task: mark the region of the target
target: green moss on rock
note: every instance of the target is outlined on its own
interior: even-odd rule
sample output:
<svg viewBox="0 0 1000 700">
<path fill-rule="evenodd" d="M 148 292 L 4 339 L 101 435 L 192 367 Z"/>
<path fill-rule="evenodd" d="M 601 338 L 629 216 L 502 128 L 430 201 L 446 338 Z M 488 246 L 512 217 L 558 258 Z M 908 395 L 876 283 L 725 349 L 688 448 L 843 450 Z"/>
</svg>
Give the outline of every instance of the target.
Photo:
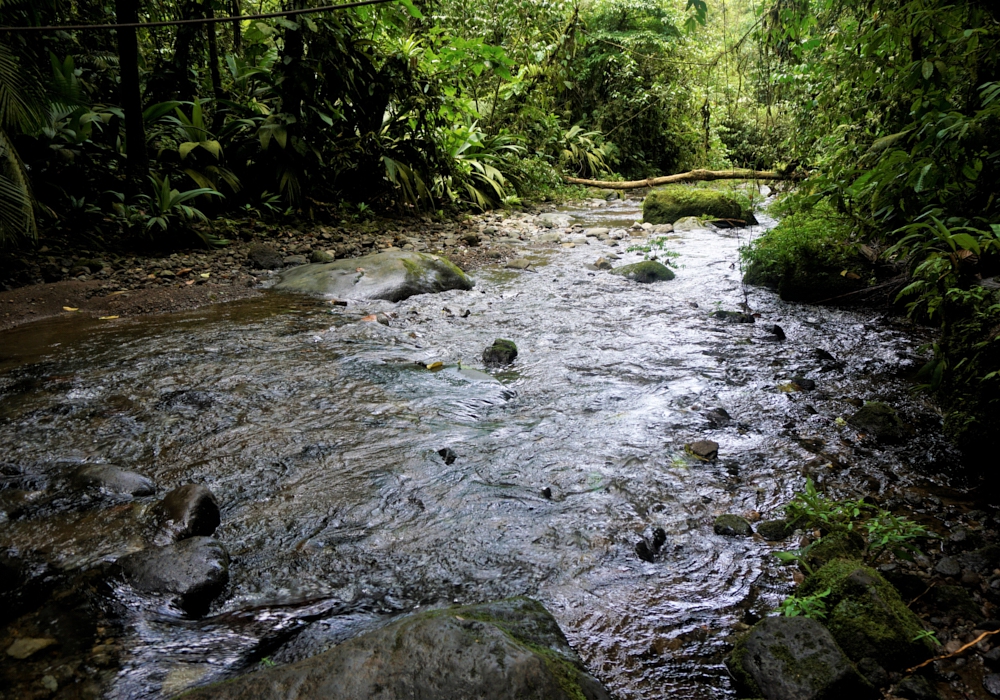
<svg viewBox="0 0 1000 700">
<path fill-rule="evenodd" d="M 892 407 L 882 402 L 873 401 L 868 403 L 847 419 L 848 423 L 860 430 L 871 435 L 880 442 L 895 443 L 903 441 L 908 435 L 907 427 Z"/>
<path fill-rule="evenodd" d="M 516 345 L 513 341 L 505 339 L 497 338 L 491 346 L 485 349 L 482 356 L 484 363 L 488 366 L 500 366 L 510 364 L 516 359 L 518 352 Z"/>
<path fill-rule="evenodd" d="M 674 272 L 664 265 L 655 261 L 643 261 L 641 262 L 617 267 L 610 271 L 613 274 L 623 276 L 633 281 L 644 283 L 650 283 L 660 281 L 668 281 L 674 279 L 675 275 Z"/>
<path fill-rule="evenodd" d="M 771 541 L 777 541 L 782 540 L 791 535 L 794 529 L 784 520 L 771 520 L 762 522 L 757 525 L 757 533 L 766 540 Z"/>
<path fill-rule="evenodd" d="M 654 190 L 649 193 L 643 203 L 643 211 L 644 221 L 654 224 L 672 224 L 681 218 L 690 216 L 725 219 L 737 219 L 746 220 L 751 214 L 748 200 L 733 193 L 720 190 L 682 185 L 676 185 Z"/>
<path fill-rule="evenodd" d="M 856 560 L 834 559 L 826 564 L 803 582 L 801 596 L 809 595 L 830 589 L 830 593 L 826 598 L 828 614 L 825 624 L 848 657 L 855 661 L 865 658 L 872 658 L 885 668 L 899 668 L 923 660 L 934 651 L 928 640 L 915 640 L 923 628 L 915 614 L 907 608 L 896 590 L 879 573 Z"/>
<path fill-rule="evenodd" d="M 863 554 L 866 542 L 863 536 L 854 530 L 838 530 L 825 535 L 810 548 L 806 558 L 809 567 L 814 570 L 819 568 L 831 561 L 837 559 L 858 560 Z"/>
</svg>

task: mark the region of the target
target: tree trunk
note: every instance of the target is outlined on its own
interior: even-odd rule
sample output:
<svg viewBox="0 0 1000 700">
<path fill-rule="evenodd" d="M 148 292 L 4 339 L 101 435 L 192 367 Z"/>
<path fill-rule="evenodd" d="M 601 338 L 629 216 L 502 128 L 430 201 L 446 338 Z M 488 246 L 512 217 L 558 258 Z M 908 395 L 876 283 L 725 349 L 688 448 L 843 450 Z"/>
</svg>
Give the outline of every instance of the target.
<svg viewBox="0 0 1000 700">
<path fill-rule="evenodd" d="M 225 120 L 225 111 L 221 102 L 225 97 L 221 79 L 217 35 L 217 26 L 214 22 L 205 26 L 209 58 L 209 69 L 215 101 L 212 129 L 216 134 L 223 128 Z M 207 14 L 208 18 L 214 18 L 214 11 L 210 5 Z"/>
<path fill-rule="evenodd" d="M 142 110 L 138 63 L 139 59 L 136 32 L 136 28 L 117 28 L 118 49 L 120 64 L 120 100 L 125 119 L 126 165 L 126 195 L 130 197 L 138 193 L 149 175 L 149 166 Z M 138 0 L 116 0 L 116 14 L 118 23 L 138 23 Z"/>
<path fill-rule="evenodd" d="M 643 180 L 617 182 L 590 180 L 564 176 L 564 181 L 570 184 L 577 184 L 609 189 L 634 189 L 657 186 L 671 183 L 731 179 L 782 180 L 805 180 L 806 174 L 799 171 L 788 172 L 778 171 L 763 171 L 740 169 L 721 171 L 714 171 L 702 169 L 698 169 L 687 172 Z"/>
</svg>

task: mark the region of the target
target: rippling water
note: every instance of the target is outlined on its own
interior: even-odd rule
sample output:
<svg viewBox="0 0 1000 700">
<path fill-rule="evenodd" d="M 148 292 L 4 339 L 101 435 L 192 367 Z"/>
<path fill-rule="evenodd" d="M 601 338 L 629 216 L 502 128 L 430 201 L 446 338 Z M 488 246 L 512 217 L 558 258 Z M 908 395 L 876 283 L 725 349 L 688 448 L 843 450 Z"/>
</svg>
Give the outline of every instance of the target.
<svg viewBox="0 0 1000 700">
<path fill-rule="evenodd" d="M 29 473 L 21 489 L 58 491 L 67 471 L 83 461 L 109 461 L 151 476 L 163 490 L 191 481 L 208 484 L 223 506 L 218 537 L 232 552 L 231 585 L 206 620 L 193 621 L 117 590 L 126 612 L 121 666 L 105 691 L 111 698 L 158 697 L 247 668 L 266 655 L 280 662 L 301 658 L 415 607 L 529 594 L 546 603 L 593 672 L 621 698 L 713 698 L 733 696 L 721 660 L 734 624 L 755 619 L 787 593 L 789 577 L 759 540 L 716 537 L 711 524 L 718 514 L 773 515 L 810 474 L 837 494 L 894 487 L 918 479 L 911 465 L 937 466 L 949 457 L 936 436 L 937 417 L 906 392 L 906 378 L 920 363 L 913 329 L 871 314 L 793 305 L 741 284 L 737 248 L 758 231 L 693 231 L 670 237 L 678 268 L 672 282 L 643 286 L 584 266 L 613 249 L 629 263 L 642 254 L 594 245 L 527 247 L 535 272 L 480 269 L 474 291 L 334 307 L 318 300 L 278 294 L 178 315 L 110 322 L 59 320 L 14 330 L 0 337 L 0 439 L 8 461 Z M 0 546 L 39 553 L 65 569 L 88 567 L 142 547 L 142 500 L 109 508 L 53 508 L 0 524 Z M 855 410 L 847 400 L 890 399 L 927 431 L 897 453 L 863 445 L 835 420 Z M 510 370 L 482 375 L 481 352 L 497 337 L 514 339 L 521 353 Z M 639 214 L 633 201 L 601 209 L 569 211 L 587 225 L 631 223 Z M 745 300 L 760 316 L 757 324 L 723 324 L 708 316 L 716 308 L 735 310 Z M 705 464 L 685 455 L 684 444 L 703 437 L 720 443 L 719 461 Z M 634 545 L 660 526 L 668 537 L 653 564 L 638 559 Z M 785 392 L 796 375 L 816 380 L 814 392 Z M 722 406 L 733 421 L 716 427 L 704 413 Z M 393 314 L 389 327 L 360 319 L 376 311 Z M 779 342 L 766 329 L 777 322 L 788 336 Z M 450 465 L 438 454 L 446 447 L 458 456 Z"/>
</svg>

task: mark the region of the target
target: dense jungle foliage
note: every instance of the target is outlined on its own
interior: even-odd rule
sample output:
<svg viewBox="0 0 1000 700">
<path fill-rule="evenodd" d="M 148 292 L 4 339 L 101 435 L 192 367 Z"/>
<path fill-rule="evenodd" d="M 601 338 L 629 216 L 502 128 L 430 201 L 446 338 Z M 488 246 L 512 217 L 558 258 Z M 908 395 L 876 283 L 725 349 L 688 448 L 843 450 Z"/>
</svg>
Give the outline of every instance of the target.
<svg viewBox="0 0 1000 700">
<path fill-rule="evenodd" d="M 748 263 L 777 277 L 808 261 L 861 278 L 921 321 L 943 328 L 924 382 L 946 398 L 948 427 L 972 455 L 995 449 L 1000 396 L 1000 303 L 994 282 L 1000 248 L 997 188 L 1000 153 L 1000 5 L 990 0 L 867 0 L 395 0 L 325 12 L 248 18 L 309 7 L 305 0 L 107 0 L 0 0 L 0 25 L 61 28 L 0 33 L 0 246 L 28 249 L 42 236 L 94 247 L 225 245 L 218 223 L 240 219 L 359 218 L 371 212 L 431 214 L 514 206 L 560 192 L 563 175 L 632 179 L 702 167 L 778 168 L 810 175 L 780 206 L 784 223 L 748 250 Z M 240 20 L 121 29 L 64 27 L 125 22 L 153 23 L 238 16 Z"/>
</svg>

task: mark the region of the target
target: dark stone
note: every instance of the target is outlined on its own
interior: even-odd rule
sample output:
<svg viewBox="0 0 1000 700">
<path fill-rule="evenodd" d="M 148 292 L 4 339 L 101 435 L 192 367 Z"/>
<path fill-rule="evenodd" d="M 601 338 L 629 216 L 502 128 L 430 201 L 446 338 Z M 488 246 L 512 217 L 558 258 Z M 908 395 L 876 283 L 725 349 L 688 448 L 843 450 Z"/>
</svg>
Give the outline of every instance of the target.
<svg viewBox="0 0 1000 700">
<path fill-rule="evenodd" d="M 702 459 L 711 461 L 717 458 L 719 447 L 718 443 L 708 440 L 701 440 L 689 444 L 687 447 L 691 454 Z"/>
<path fill-rule="evenodd" d="M 272 246 L 267 244 L 258 243 L 250 246 L 247 252 L 247 259 L 250 265 L 256 269 L 277 269 L 283 267 L 282 255 Z"/>
<path fill-rule="evenodd" d="M 545 499 L 549 499 L 549 501 L 552 497 L 552 491 L 551 487 L 546 487 L 542 489 L 542 495 Z"/>
<path fill-rule="evenodd" d="M 450 465 L 454 463 L 457 459 L 457 455 L 452 449 L 448 448 L 442 448 L 438 450 L 438 453 L 441 457 L 446 465 Z"/>
<path fill-rule="evenodd" d="M 501 366 L 510 364 L 516 359 L 518 352 L 516 345 L 513 341 L 497 338 L 492 345 L 484 350 L 482 358 L 484 363 L 488 366 Z"/>
<path fill-rule="evenodd" d="M 929 593 L 929 601 L 938 611 L 946 614 L 959 616 L 976 623 L 983 622 L 985 619 L 979 606 L 964 587 L 953 585 L 938 585 L 933 587 Z"/>
<path fill-rule="evenodd" d="M 210 393 L 198 390 L 177 390 L 162 395 L 157 406 L 163 409 L 174 410 L 178 409 L 185 410 L 198 410 L 202 411 L 207 409 L 213 405 L 214 399 Z"/>
<path fill-rule="evenodd" d="M 768 330 L 775 338 L 779 340 L 783 340 L 786 338 L 786 334 L 780 326 L 775 324 L 768 328 Z"/>
<path fill-rule="evenodd" d="M 154 508 L 158 523 L 158 530 L 154 541 L 158 544 L 166 544 L 172 541 L 177 541 L 196 536 L 211 536 L 221 521 L 219 506 L 214 494 L 205 486 L 200 484 L 187 484 L 170 491 Z"/>
<path fill-rule="evenodd" d="M 464 272 L 444 257 L 410 251 L 396 251 L 383 252 L 353 259 L 335 261 L 331 263 L 303 265 L 282 273 L 280 282 L 273 288 L 280 290 L 352 299 L 380 299 L 396 302 L 418 294 L 435 293 L 453 289 L 470 290 L 474 283 Z"/>
<path fill-rule="evenodd" d="M 79 488 L 91 488 L 100 490 L 107 493 L 137 496 L 147 496 L 155 493 L 155 483 L 150 479 L 135 472 L 124 470 L 116 466 L 108 464 L 97 464 L 93 465 L 84 465 L 75 472 L 72 478 L 73 484 Z"/>
<path fill-rule="evenodd" d="M 995 569 L 1000 567 L 1000 546 L 996 545 L 988 545 L 986 546 L 960 555 L 960 561 L 963 567 L 974 571 L 981 574 L 989 574 Z"/>
<path fill-rule="evenodd" d="M 925 678 L 921 676 L 908 676 L 899 682 L 893 690 L 893 695 L 910 700 L 940 700 L 940 695 L 930 682 Z"/>
<path fill-rule="evenodd" d="M 639 540 L 635 546 L 635 551 L 637 555 L 641 560 L 652 563 L 655 557 L 655 554 L 645 540 Z"/>
<path fill-rule="evenodd" d="M 856 667 L 860 674 L 872 685 L 877 688 L 882 688 L 887 687 L 890 683 L 890 678 L 887 671 L 873 659 L 869 658 L 864 658 L 857 662 Z"/>
<path fill-rule="evenodd" d="M 724 408 L 719 407 L 708 411 L 703 415 L 709 422 L 710 426 L 714 428 L 722 427 L 729 424 L 732 420 L 731 417 Z"/>
<path fill-rule="evenodd" d="M 957 558 L 952 556 L 944 556 L 936 565 L 934 570 L 943 575 L 951 577 L 958 576 L 961 572 L 961 566 Z"/>
<path fill-rule="evenodd" d="M 775 520 L 763 521 L 757 525 L 756 532 L 767 541 L 777 541 L 782 540 L 791 535 L 793 531 L 785 520 Z"/>
<path fill-rule="evenodd" d="M 471 247 L 477 247 L 480 243 L 480 238 L 478 234 L 474 232 L 470 232 L 462 235 L 462 241 L 467 245 Z"/>
<path fill-rule="evenodd" d="M 181 608 L 195 616 L 206 613 L 212 600 L 221 593 L 228 581 L 229 555 L 218 541 L 208 537 L 192 537 L 172 545 L 144 550 L 121 558 L 116 563 L 123 578 L 136 590 L 168 596 Z"/>
<path fill-rule="evenodd" d="M 990 669 L 997 670 L 1000 666 L 1000 646 L 991 649 L 983 655 L 983 661 Z"/>
<path fill-rule="evenodd" d="M 623 276 L 630 280 L 641 283 L 651 283 L 661 281 L 668 281 L 675 278 L 675 273 L 667 267 L 660 263 L 655 261 L 646 260 L 641 262 L 621 266 L 610 270 L 611 274 Z"/>
<path fill-rule="evenodd" d="M 718 310 L 709 314 L 710 318 L 727 323 L 731 323 L 735 324 L 742 323 L 755 323 L 756 319 L 753 315 L 743 312 L 722 310 Z"/>
<path fill-rule="evenodd" d="M 817 621 L 804 617 L 770 617 L 758 622 L 745 638 L 738 642 L 726 663 L 736 683 L 737 689 L 746 697 L 762 697 L 768 700 L 838 700 L 849 697 L 859 700 L 875 697 L 878 693 L 857 671 L 841 650 L 829 632 Z"/>
<path fill-rule="evenodd" d="M 714 523 L 713 528 L 715 534 L 725 536 L 748 537 L 752 536 L 753 532 L 751 524 L 745 519 L 740 516 L 733 514 L 724 514 L 717 517 Z"/>
<path fill-rule="evenodd" d="M 467 698 L 482 700 L 610 700 L 610 695 L 586 670 L 549 613 L 538 603 L 525 597 L 481 605 L 433 610 L 403 617 L 379 629 L 354 637 L 321 654 L 289 665 L 264 669 L 227 682 L 196 689 L 185 695 L 186 700 L 232 700 L 250 698 L 257 700 L 300 700 L 323 698 L 342 700 L 381 700 Z"/>
<path fill-rule="evenodd" d="M 881 402 L 869 402 L 847 419 L 847 422 L 856 428 L 870 435 L 880 442 L 889 443 L 898 443 L 905 439 L 908 433 L 905 425 L 893 408 Z"/>
<path fill-rule="evenodd" d="M 659 527 L 653 529 L 652 543 L 654 550 L 659 551 L 666 542 L 666 533 L 664 529 Z"/>
<path fill-rule="evenodd" d="M 811 546 L 806 556 L 809 567 L 814 570 L 818 569 L 834 559 L 846 559 L 853 560 L 860 559 L 865 549 L 866 541 L 864 537 L 856 531 L 841 530 L 828 533 Z"/>
<path fill-rule="evenodd" d="M 816 381 L 802 377 L 794 377 L 792 380 L 793 383 L 803 390 L 808 391 L 814 390 L 816 387 Z M 815 409 L 813 412 L 815 413 Z"/>
<path fill-rule="evenodd" d="M 1000 674 L 993 673 L 985 675 L 983 679 L 983 686 L 985 690 L 995 697 L 1000 697 Z"/>
</svg>

